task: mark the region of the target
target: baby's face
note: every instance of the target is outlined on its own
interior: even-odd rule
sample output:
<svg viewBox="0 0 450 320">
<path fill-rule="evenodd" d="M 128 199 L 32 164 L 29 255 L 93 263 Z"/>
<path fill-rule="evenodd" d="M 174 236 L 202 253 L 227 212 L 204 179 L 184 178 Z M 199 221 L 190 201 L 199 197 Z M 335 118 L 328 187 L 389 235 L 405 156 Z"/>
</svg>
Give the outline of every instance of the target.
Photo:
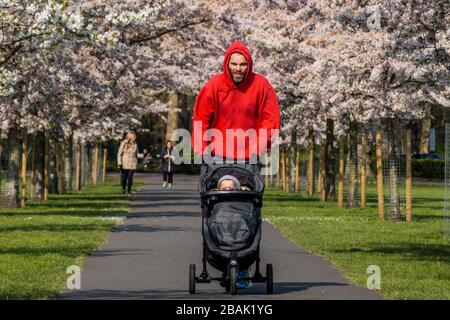
<svg viewBox="0 0 450 320">
<path fill-rule="evenodd" d="M 231 180 L 222 180 L 219 186 L 219 190 L 236 190 L 237 188 L 235 183 Z"/>
</svg>

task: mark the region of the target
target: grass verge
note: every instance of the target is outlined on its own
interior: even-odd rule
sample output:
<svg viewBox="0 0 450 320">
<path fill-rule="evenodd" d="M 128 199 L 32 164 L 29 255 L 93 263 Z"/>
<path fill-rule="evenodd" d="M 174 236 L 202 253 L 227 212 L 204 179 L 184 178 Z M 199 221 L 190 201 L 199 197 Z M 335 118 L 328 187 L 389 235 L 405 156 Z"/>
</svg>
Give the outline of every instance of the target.
<svg viewBox="0 0 450 320">
<path fill-rule="evenodd" d="M 450 238 L 444 235 L 443 186 L 425 186 L 415 185 L 413 189 L 413 217 L 411 222 L 378 221 L 375 186 L 368 187 L 368 203 L 365 209 L 338 209 L 336 202 L 328 203 L 319 202 L 318 197 L 308 198 L 299 194 L 291 194 L 273 189 L 266 190 L 263 216 L 285 235 L 299 245 L 313 253 L 322 256 L 338 268 L 351 282 L 363 287 L 367 286 L 368 273 L 367 268 L 371 265 L 378 265 L 381 270 L 381 294 L 388 299 L 450 299 Z"/>
<path fill-rule="evenodd" d="M 120 187 L 117 181 L 108 180 L 96 187 L 89 187 L 80 192 L 73 192 L 61 195 L 50 195 L 49 201 L 29 201 L 25 209 L 0 209 L 0 299 L 54 299 L 64 286 L 69 275 L 65 272 L 70 265 L 82 266 L 86 257 L 104 243 L 107 237 L 115 226 L 122 221 L 129 211 L 129 201 L 127 197 L 120 194 Z M 135 182 L 134 190 L 138 189 L 142 183 Z"/>
</svg>

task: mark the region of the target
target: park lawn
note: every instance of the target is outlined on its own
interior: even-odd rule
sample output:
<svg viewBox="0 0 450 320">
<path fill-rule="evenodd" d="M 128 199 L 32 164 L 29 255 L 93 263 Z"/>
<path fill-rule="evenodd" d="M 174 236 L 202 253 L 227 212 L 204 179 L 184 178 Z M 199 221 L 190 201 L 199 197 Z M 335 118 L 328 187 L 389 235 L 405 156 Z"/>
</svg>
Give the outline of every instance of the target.
<svg viewBox="0 0 450 320">
<path fill-rule="evenodd" d="M 72 265 L 82 266 L 86 257 L 105 242 L 107 237 L 115 226 L 122 221 L 129 211 L 129 199 L 120 193 L 121 189 L 117 181 L 108 180 L 96 187 L 89 187 L 79 192 L 75 192 L 59 195 L 50 195 L 49 202 L 29 201 L 25 209 L 0 209 L 0 299 L 51 299 L 56 298 L 59 292 L 65 287 L 67 278 L 71 275 L 66 273 L 68 267 Z M 138 180 L 133 189 L 138 190 L 141 184 Z"/>
<path fill-rule="evenodd" d="M 368 188 L 368 206 L 364 209 L 338 209 L 336 203 L 322 203 L 317 196 L 310 199 L 300 194 L 287 193 L 273 189 L 266 190 L 264 198 L 263 217 L 271 223 L 287 237 L 307 250 L 328 260 L 353 283 L 367 288 L 367 278 L 371 275 L 366 272 L 369 265 L 378 265 L 381 270 L 381 295 L 387 299 L 450 299 L 450 236 L 444 237 L 443 186 L 434 186 L 414 185 L 412 193 L 413 199 L 412 222 L 379 221 L 376 200 L 375 185 Z"/>
</svg>

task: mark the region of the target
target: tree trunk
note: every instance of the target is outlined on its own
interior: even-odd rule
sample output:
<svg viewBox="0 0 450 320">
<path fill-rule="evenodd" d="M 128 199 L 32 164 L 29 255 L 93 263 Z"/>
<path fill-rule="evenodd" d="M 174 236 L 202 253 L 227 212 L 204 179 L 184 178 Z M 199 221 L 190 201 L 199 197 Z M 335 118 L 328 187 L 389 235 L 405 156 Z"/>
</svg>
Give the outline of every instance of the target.
<svg viewBox="0 0 450 320">
<path fill-rule="evenodd" d="M 75 186 L 75 190 L 79 191 L 80 189 L 81 191 L 82 181 L 81 169 L 82 157 L 82 144 L 80 143 L 77 144 L 76 159 L 76 169 Z"/>
<path fill-rule="evenodd" d="M 284 169 L 284 190 L 285 192 L 289 192 L 289 163 L 288 152 L 288 148 L 289 147 L 285 146 L 284 153 L 284 160 L 285 164 Z"/>
<path fill-rule="evenodd" d="M 311 129 L 309 133 L 308 144 L 308 153 L 309 157 L 308 164 L 308 177 L 309 187 L 308 194 L 309 196 L 313 196 L 314 192 L 314 141 L 313 132 Z"/>
<path fill-rule="evenodd" d="M 384 219 L 385 214 L 384 211 L 384 195 L 383 178 L 382 155 L 382 137 L 381 132 L 377 132 L 376 135 L 376 147 L 377 169 L 377 188 L 378 206 L 379 218 L 382 222 Z"/>
<path fill-rule="evenodd" d="M 26 129 L 22 131 L 22 143 L 21 164 L 21 208 L 25 208 L 26 204 L 27 176 L 27 159 L 28 137 L 28 133 Z"/>
<path fill-rule="evenodd" d="M 281 148 L 281 176 L 282 190 L 285 191 L 286 191 L 286 162 L 285 151 L 285 147 L 284 144 Z"/>
<path fill-rule="evenodd" d="M 44 175 L 45 153 L 45 138 L 43 133 L 40 132 L 35 135 L 33 149 L 34 149 L 33 162 L 33 177 L 32 181 L 33 191 L 31 194 L 31 199 L 40 200 L 44 200 Z"/>
<path fill-rule="evenodd" d="M 411 222 L 412 211 L 411 213 L 412 207 L 412 197 L 411 193 L 412 185 L 412 175 L 411 152 L 411 131 L 410 129 L 406 129 L 406 142 L 405 146 L 406 176 L 406 182 L 405 180 L 406 186 L 405 185 L 406 191 L 406 218 L 407 222 Z"/>
<path fill-rule="evenodd" d="M 102 175 L 102 182 L 104 183 L 106 179 L 106 168 L 107 154 L 107 150 L 106 146 L 103 146 L 103 158 Z"/>
<path fill-rule="evenodd" d="M 278 161 L 279 161 L 277 174 L 276 181 L 276 188 L 282 188 L 281 182 L 282 172 L 282 146 L 280 146 L 279 149 L 279 156 Z"/>
<path fill-rule="evenodd" d="M 358 208 L 358 165 L 357 142 L 357 135 L 358 133 L 357 128 L 357 124 L 351 121 L 349 131 L 349 186 L 347 196 L 347 208 Z"/>
<path fill-rule="evenodd" d="M 295 190 L 296 176 L 296 146 L 297 146 L 296 141 L 296 132 L 297 131 L 293 130 L 291 136 L 291 143 L 289 147 L 289 180 L 288 178 L 289 183 L 288 190 L 290 192 L 294 192 Z"/>
<path fill-rule="evenodd" d="M 271 172 L 268 176 L 268 187 L 269 185 L 272 189 L 274 186 L 274 178 L 275 180 L 274 174 L 272 174 L 273 171 L 271 170 L 269 171 Z M 267 160 L 266 163 L 269 163 L 270 159 L 270 157 L 268 153 L 266 153 Z M 272 162 L 271 165 L 274 165 Z"/>
<path fill-rule="evenodd" d="M 268 188 L 270 185 L 269 176 L 267 171 L 265 171 L 264 182 L 266 188 Z M 267 167 L 267 165 L 268 157 L 266 153 L 265 158 L 266 158 L 265 161 Z"/>
<path fill-rule="evenodd" d="M 91 155 L 92 159 L 92 170 L 91 175 L 92 173 L 92 185 L 95 186 L 97 185 L 98 171 L 98 164 L 99 152 L 98 144 L 95 144 L 93 149 L 91 150 L 93 151 Z"/>
<path fill-rule="evenodd" d="M 319 149 L 319 168 L 318 187 L 321 201 L 325 201 L 326 188 L 325 183 L 326 185 L 326 165 L 327 157 L 326 159 L 327 151 L 327 147 L 326 140 L 322 140 L 320 144 Z"/>
<path fill-rule="evenodd" d="M 339 141 L 339 166 L 338 187 L 338 208 L 343 208 L 344 190 L 344 175 L 345 155 L 345 138 L 341 137 Z"/>
<path fill-rule="evenodd" d="M 20 151 L 18 137 L 18 133 L 16 128 L 11 128 L 8 134 L 8 151 L 9 155 L 8 164 L 8 168 L 5 186 L 5 207 L 10 208 L 19 208 L 19 181 L 20 159 Z"/>
<path fill-rule="evenodd" d="M 335 187 L 335 179 L 336 175 L 335 168 L 335 156 L 333 144 L 334 144 L 334 123 L 332 119 L 327 119 L 326 141 L 325 152 L 324 188 L 323 195 L 323 201 L 334 201 L 336 196 Z"/>
<path fill-rule="evenodd" d="M 300 146 L 298 145 L 296 145 L 295 165 L 295 192 L 298 193 L 299 191 L 299 184 L 300 166 Z"/>
<path fill-rule="evenodd" d="M 429 152 L 429 132 L 430 134 L 432 116 L 431 111 L 431 106 L 432 105 L 428 104 L 425 107 L 425 116 L 421 121 L 421 127 L 420 148 L 420 153 L 423 154 L 428 154 Z"/>
<path fill-rule="evenodd" d="M 401 216 L 400 203 L 398 185 L 398 169 L 395 163 L 396 161 L 395 154 L 390 158 L 389 165 L 389 191 L 390 211 L 390 215 L 392 220 L 401 220 Z"/>
<path fill-rule="evenodd" d="M 2 195 L 2 185 L 3 165 L 2 161 L 3 157 L 3 148 L 4 142 L 1 136 L 1 129 L 0 132 L 0 195 Z"/>
<path fill-rule="evenodd" d="M 85 188 L 87 185 L 88 179 L 87 179 L 89 171 L 88 168 L 88 146 L 85 144 L 83 144 L 82 147 L 81 156 L 82 154 L 81 165 L 81 188 Z"/>
<path fill-rule="evenodd" d="M 361 190 L 361 208 L 365 208 L 366 206 L 366 152 L 367 138 L 366 133 L 362 133 L 361 138 Z"/>
<path fill-rule="evenodd" d="M 51 140 L 51 142 L 49 146 L 49 193 L 53 194 L 57 194 L 58 192 L 58 183 L 57 162 L 57 143 L 53 140 Z"/>
<path fill-rule="evenodd" d="M 72 168 L 73 146 L 73 137 L 71 136 L 65 141 L 64 154 L 64 174 L 65 190 L 67 191 L 71 191 L 72 189 L 72 174 L 73 169 Z"/>
<path fill-rule="evenodd" d="M 44 150 L 44 201 L 47 201 L 49 197 L 49 175 L 50 155 L 50 146 L 48 134 L 46 131 L 44 134 L 44 145 L 45 143 Z"/>
<path fill-rule="evenodd" d="M 319 160 L 318 169 L 317 188 L 317 193 L 322 194 L 324 177 L 324 159 L 325 155 L 324 150 L 325 141 L 321 141 L 321 142 L 318 147 L 319 147 Z M 323 201 L 322 196 L 321 197 L 321 201 Z"/>
<path fill-rule="evenodd" d="M 83 165 L 83 169 L 85 169 L 85 184 L 83 184 L 87 187 L 92 185 L 92 148 L 90 143 L 85 147 L 84 151 L 85 151 L 84 161 L 85 159 L 85 164 Z"/>
<path fill-rule="evenodd" d="M 29 193 L 29 199 L 33 199 L 33 195 L 35 191 L 36 179 L 36 145 L 37 143 L 36 138 L 36 134 L 33 134 L 31 140 L 31 181 Z"/>
<path fill-rule="evenodd" d="M 393 121 L 391 119 L 390 123 L 390 127 L 391 137 L 390 142 L 391 146 L 391 150 L 389 158 L 388 170 L 389 192 L 390 215 L 391 219 L 397 221 L 401 220 L 402 216 L 400 205 L 399 186 L 399 162 L 400 160 L 398 156 L 397 137 L 394 127 Z"/>
<path fill-rule="evenodd" d="M 58 142 L 56 146 L 56 156 L 58 184 L 58 194 L 62 194 L 66 193 L 66 189 L 65 170 L 64 165 L 65 167 L 65 150 L 66 148 L 64 140 L 63 142 Z"/>
</svg>

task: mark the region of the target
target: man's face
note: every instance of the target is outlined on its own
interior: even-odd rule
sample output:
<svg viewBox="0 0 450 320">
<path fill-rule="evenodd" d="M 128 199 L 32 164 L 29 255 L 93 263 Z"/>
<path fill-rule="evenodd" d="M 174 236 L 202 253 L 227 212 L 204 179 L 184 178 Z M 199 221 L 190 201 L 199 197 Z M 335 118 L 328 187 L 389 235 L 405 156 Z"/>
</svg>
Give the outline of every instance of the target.
<svg viewBox="0 0 450 320">
<path fill-rule="evenodd" d="M 242 54 L 238 53 L 233 53 L 230 58 L 229 65 L 228 65 L 231 76 L 233 81 L 237 84 L 243 81 L 248 67 L 248 64 L 245 58 Z"/>
</svg>

